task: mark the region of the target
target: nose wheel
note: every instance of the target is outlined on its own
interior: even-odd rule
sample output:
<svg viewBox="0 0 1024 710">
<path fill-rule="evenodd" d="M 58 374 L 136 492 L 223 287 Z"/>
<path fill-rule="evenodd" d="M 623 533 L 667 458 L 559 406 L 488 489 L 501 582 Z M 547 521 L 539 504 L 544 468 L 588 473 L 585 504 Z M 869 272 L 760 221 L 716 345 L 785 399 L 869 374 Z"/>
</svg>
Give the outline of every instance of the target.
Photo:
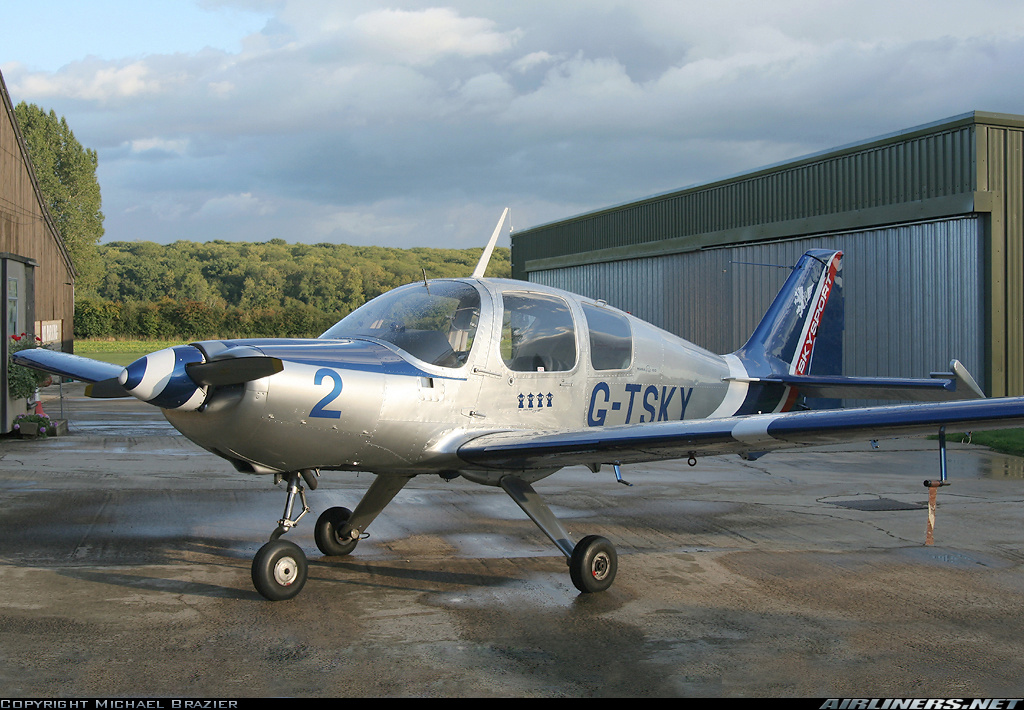
<svg viewBox="0 0 1024 710">
<path fill-rule="evenodd" d="M 253 559 L 252 568 L 252 580 L 255 588 L 263 597 L 271 601 L 280 601 L 293 598 L 302 590 L 307 578 L 307 560 L 301 549 L 290 541 L 275 539 L 262 546 Z"/>
<path fill-rule="evenodd" d="M 287 494 L 284 513 L 269 541 L 259 549 L 253 560 L 251 570 L 252 581 L 258 593 L 270 601 L 280 601 L 293 598 L 300 592 L 306 582 L 308 567 L 305 555 L 299 546 L 279 538 L 296 525 L 309 511 L 303 487 L 299 482 L 301 476 L 313 490 L 316 486 L 315 471 L 302 471 L 285 474 L 280 478 L 287 481 Z M 297 497 L 301 503 L 302 509 L 297 517 L 292 518 Z"/>
</svg>

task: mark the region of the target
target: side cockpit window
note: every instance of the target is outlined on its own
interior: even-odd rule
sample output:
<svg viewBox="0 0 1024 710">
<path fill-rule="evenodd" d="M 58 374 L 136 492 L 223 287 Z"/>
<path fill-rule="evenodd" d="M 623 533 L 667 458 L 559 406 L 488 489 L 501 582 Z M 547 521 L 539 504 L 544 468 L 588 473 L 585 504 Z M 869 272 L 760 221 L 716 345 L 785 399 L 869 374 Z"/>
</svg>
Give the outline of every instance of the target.
<svg viewBox="0 0 1024 710">
<path fill-rule="evenodd" d="M 474 287 L 464 283 L 439 281 L 427 284 L 411 284 L 383 295 L 358 308 L 321 336 L 321 338 L 370 337 L 389 342 L 425 362 L 444 367 L 458 368 L 465 364 L 474 341 L 480 316 L 480 294 Z"/>
<path fill-rule="evenodd" d="M 630 325 L 626 317 L 609 309 L 584 303 L 583 310 L 587 321 L 590 338 L 591 362 L 594 370 L 606 370 L 625 369 L 629 367 L 632 359 L 632 341 Z"/>
<path fill-rule="evenodd" d="M 543 294 L 510 292 L 503 294 L 503 314 L 501 352 L 504 363 L 510 370 L 522 372 L 553 371 L 568 371 L 575 367 L 577 356 L 575 325 L 568 304 L 560 298 Z"/>
</svg>

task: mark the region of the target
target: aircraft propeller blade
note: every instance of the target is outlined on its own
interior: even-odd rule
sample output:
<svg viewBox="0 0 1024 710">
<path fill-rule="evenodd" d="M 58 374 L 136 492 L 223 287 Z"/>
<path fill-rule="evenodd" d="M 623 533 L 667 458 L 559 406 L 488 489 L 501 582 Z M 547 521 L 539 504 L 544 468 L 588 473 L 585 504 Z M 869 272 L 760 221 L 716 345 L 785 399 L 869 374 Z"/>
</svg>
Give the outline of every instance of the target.
<svg viewBox="0 0 1024 710">
<path fill-rule="evenodd" d="M 88 384 L 85 389 L 85 396 L 92 398 L 123 398 L 132 396 L 126 390 L 117 377 L 115 377 Z"/>
<path fill-rule="evenodd" d="M 204 386 L 224 386 L 236 384 L 240 384 L 272 375 L 283 370 L 283 362 L 277 358 L 261 356 L 252 357 L 228 358 L 200 363 L 191 363 L 186 366 L 186 373 L 197 384 Z"/>
</svg>

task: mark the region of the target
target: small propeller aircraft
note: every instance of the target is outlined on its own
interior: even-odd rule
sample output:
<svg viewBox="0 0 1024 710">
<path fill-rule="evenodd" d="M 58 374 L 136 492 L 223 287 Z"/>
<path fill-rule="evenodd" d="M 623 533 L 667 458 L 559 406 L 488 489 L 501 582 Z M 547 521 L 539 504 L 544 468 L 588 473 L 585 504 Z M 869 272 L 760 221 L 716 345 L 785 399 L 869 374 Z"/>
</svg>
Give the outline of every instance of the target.
<svg viewBox="0 0 1024 710">
<path fill-rule="evenodd" d="M 351 554 L 373 520 L 415 475 L 434 474 L 502 488 L 567 558 L 572 583 L 583 593 L 603 591 L 613 583 L 618 564 L 615 548 L 606 538 L 590 535 L 575 542 L 531 485 L 564 467 L 583 464 L 596 473 L 608 464 L 622 483 L 621 465 L 733 453 L 753 457 L 775 449 L 939 432 L 944 476 L 945 426 L 966 431 L 1024 426 L 1024 397 L 987 399 L 969 373 L 954 359 L 949 372 L 920 379 L 864 378 L 811 374 L 814 355 L 842 345 L 828 334 L 841 281 L 841 252 L 811 249 L 799 260 L 750 339 L 734 354 L 716 355 L 602 302 L 532 283 L 483 277 L 506 216 L 506 209 L 471 277 L 411 282 L 364 304 L 316 339 L 255 339 L 202 341 L 152 352 L 125 368 L 42 348 L 15 353 L 17 364 L 90 383 L 86 394 L 99 398 L 133 396 L 162 409 L 168 421 L 189 439 L 246 473 L 270 475 L 288 484 L 284 515 L 252 562 L 252 580 L 259 593 L 271 601 L 295 598 L 307 580 L 307 559 L 298 545 L 280 538 L 309 512 L 303 484 L 314 490 L 321 471 L 372 472 L 376 477 L 354 510 L 334 506 L 321 513 L 314 528 L 316 547 L 327 557 Z M 893 406 L 795 411 L 800 397 L 910 400 Z"/>
</svg>

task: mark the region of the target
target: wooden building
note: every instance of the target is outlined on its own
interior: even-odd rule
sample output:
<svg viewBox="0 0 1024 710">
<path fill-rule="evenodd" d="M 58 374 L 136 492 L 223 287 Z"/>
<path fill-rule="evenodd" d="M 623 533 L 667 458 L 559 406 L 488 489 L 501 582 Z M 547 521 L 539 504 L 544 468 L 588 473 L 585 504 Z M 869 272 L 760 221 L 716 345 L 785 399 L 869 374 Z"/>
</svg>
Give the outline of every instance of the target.
<svg viewBox="0 0 1024 710">
<path fill-rule="evenodd" d="M 0 278 L 6 302 L 0 313 L 0 328 L 3 332 L 0 362 L 0 432 L 9 431 L 13 418 L 26 410 L 25 400 L 11 400 L 7 393 L 10 336 L 25 333 L 31 338 L 40 337 L 46 347 L 73 352 L 74 285 L 75 271 L 72 261 L 48 211 L 28 155 L 27 147 L 16 120 L 13 104 L 0 74 L 0 96 L 3 108 L 0 114 Z"/>
</svg>

